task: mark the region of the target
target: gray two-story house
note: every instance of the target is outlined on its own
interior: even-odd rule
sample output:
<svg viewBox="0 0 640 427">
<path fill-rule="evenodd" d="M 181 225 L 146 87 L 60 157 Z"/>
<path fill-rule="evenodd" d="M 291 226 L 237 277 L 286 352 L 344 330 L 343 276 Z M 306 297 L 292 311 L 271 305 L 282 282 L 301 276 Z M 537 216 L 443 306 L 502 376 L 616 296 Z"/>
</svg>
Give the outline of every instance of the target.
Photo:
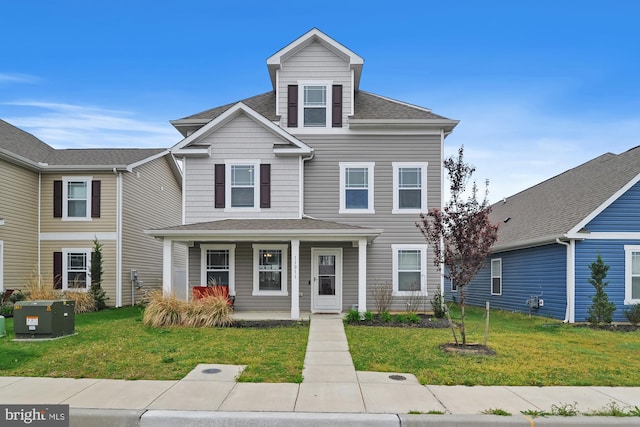
<svg viewBox="0 0 640 427">
<path fill-rule="evenodd" d="M 417 293 L 427 298 L 442 286 L 441 276 L 433 265 L 430 249 L 415 225 L 421 211 L 441 206 L 443 141 L 459 122 L 434 114 L 431 110 L 359 90 L 364 59 L 315 28 L 266 59 L 272 91 L 205 111 L 171 122 L 185 138 L 170 150 L 183 161 L 183 222 L 172 227 L 146 231 L 164 243 L 164 291 L 191 294 L 189 287 L 214 283 L 228 286 L 230 295 L 235 295 L 235 310 L 290 311 L 292 318 L 298 318 L 301 311 L 339 313 L 357 305 L 359 311 L 376 308 L 371 289 L 380 284 L 392 285 L 394 296 L 393 310 L 406 310 L 406 298 Z M 173 244 L 189 245 L 187 289 L 176 289 L 171 272 Z"/>
</svg>

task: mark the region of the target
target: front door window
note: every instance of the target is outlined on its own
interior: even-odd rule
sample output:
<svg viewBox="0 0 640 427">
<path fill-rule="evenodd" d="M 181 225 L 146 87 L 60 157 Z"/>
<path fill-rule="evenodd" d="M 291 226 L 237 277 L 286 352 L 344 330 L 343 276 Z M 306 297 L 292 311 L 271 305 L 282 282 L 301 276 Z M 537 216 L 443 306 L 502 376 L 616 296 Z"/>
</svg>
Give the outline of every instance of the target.
<svg viewBox="0 0 640 427">
<path fill-rule="evenodd" d="M 318 255 L 318 270 L 319 275 L 318 278 L 319 282 L 318 291 L 318 295 L 336 295 L 336 267 L 335 262 L 336 258 L 335 255 Z"/>
</svg>

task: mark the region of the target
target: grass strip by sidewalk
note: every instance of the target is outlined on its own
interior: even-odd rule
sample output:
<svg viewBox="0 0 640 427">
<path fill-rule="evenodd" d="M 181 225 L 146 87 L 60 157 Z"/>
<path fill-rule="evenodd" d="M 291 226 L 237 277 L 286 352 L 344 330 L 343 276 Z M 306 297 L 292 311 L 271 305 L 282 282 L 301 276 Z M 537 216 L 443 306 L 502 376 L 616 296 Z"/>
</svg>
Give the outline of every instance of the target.
<svg viewBox="0 0 640 427">
<path fill-rule="evenodd" d="M 497 356 L 481 356 L 449 354 L 442 351 L 438 345 L 453 341 L 451 330 L 356 326 L 346 325 L 346 332 L 352 357 L 357 370 L 413 373 L 423 384 L 446 385 L 581 386 L 640 386 L 640 331 L 630 332 L 612 332 L 565 325 L 550 319 L 492 310 L 488 346 L 497 351 Z M 484 311 L 476 308 L 467 308 L 467 324 L 469 341 L 482 342 L 484 334 Z"/>
<path fill-rule="evenodd" d="M 181 379 L 199 363 L 208 363 L 248 365 L 239 380 L 247 382 L 301 382 L 308 332 L 308 326 L 279 327 L 262 329 L 254 328 L 192 328 L 178 327 L 154 329 L 142 326 L 142 310 L 136 306 L 76 315 L 76 335 L 46 342 L 13 342 L 13 319 L 6 319 L 8 336 L 0 339 L 0 376 L 39 376 L 85 378 L 168 380 Z"/>
</svg>

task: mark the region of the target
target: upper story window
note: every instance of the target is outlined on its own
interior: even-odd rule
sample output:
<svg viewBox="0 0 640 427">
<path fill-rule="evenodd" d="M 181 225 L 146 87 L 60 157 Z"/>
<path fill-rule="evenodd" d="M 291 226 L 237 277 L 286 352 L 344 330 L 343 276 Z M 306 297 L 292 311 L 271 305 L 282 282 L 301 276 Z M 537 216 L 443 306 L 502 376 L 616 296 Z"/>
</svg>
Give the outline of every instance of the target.
<svg viewBox="0 0 640 427">
<path fill-rule="evenodd" d="M 420 213 L 426 209 L 426 192 L 427 180 L 426 176 L 427 168 L 427 163 L 399 163 L 393 162 L 393 208 L 392 213 Z"/>
<path fill-rule="evenodd" d="M 343 85 L 335 85 L 331 82 L 323 81 L 309 81 L 307 82 L 302 82 L 298 85 L 288 85 L 287 90 L 287 126 L 291 128 L 299 127 L 312 128 L 326 128 L 330 127 L 337 128 L 342 128 L 342 117 Z"/>
<path fill-rule="evenodd" d="M 231 203 L 230 207 L 235 208 L 252 208 L 256 206 L 255 175 L 255 165 L 251 164 L 245 165 L 231 165 L 231 180 L 230 184 L 231 196 Z"/>
<path fill-rule="evenodd" d="M 310 86 L 304 86 L 303 95 L 303 107 L 304 127 L 326 127 L 327 121 L 327 86 Z"/>
<path fill-rule="evenodd" d="M 59 181 L 54 181 L 54 217 L 66 220 L 87 220 L 100 217 L 100 199 L 101 181 L 93 180 L 92 177 L 64 177 Z"/>
<path fill-rule="evenodd" d="M 340 213 L 375 213 L 374 206 L 374 163 L 340 163 Z"/>
</svg>

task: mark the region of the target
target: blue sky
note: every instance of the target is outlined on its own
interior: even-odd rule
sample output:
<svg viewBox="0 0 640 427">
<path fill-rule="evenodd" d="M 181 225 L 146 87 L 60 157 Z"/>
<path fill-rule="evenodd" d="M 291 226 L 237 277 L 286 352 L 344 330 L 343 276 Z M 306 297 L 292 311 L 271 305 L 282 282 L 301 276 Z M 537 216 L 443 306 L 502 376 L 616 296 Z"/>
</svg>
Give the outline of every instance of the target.
<svg viewBox="0 0 640 427">
<path fill-rule="evenodd" d="M 366 59 L 360 88 L 364 90 L 423 106 L 462 122 L 445 142 L 447 156 L 464 144 L 466 159 L 477 167 L 475 178 L 480 184 L 490 179 L 490 200 L 497 201 L 606 152 L 619 153 L 640 144 L 640 2 L 632 0 L 592 1 L 462 1 L 350 2 L 329 0 L 314 2 L 113 0 L 106 2 L 36 0 L 3 4 L 0 31 L 0 118 L 32 133 L 55 148 L 120 147 L 169 147 L 181 139 L 168 121 L 271 90 L 265 59 L 315 26 Z"/>
</svg>

